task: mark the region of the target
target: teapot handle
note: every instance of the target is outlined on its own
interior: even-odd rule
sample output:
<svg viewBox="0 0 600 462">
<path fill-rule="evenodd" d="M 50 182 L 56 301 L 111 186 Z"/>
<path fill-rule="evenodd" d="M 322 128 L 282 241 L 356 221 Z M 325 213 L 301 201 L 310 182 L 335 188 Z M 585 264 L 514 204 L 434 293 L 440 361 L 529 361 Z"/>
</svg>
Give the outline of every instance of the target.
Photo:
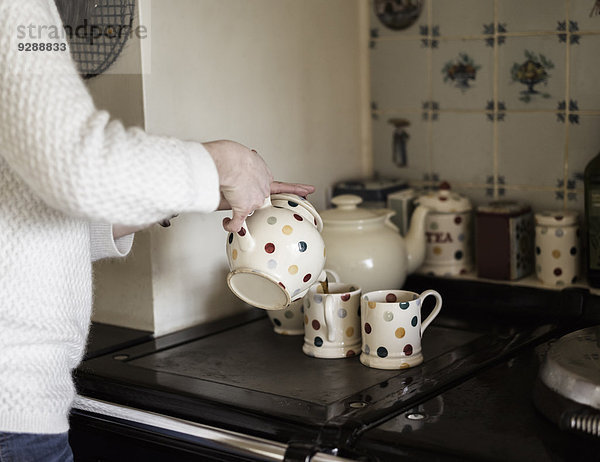
<svg viewBox="0 0 600 462">
<path fill-rule="evenodd" d="M 250 232 L 246 223 L 246 220 L 244 220 L 241 230 L 237 233 L 238 237 L 239 246 L 241 251 L 249 251 L 253 249 L 255 245 L 255 241 Z M 271 207 L 271 200 L 270 196 L 267 196 L 264 201 L 263 205 L 259 209 Z M 252 216 L 253 212 L 248 216 Z"/>
</svg>

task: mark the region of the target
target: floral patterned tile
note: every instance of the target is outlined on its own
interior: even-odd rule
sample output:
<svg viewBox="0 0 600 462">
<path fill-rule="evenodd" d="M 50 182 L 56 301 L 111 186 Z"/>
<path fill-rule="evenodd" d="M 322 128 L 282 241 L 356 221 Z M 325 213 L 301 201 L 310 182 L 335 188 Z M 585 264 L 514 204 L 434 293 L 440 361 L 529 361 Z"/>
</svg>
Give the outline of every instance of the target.
<svg viewBox="0 0 600 462">
<path fill-rule="evenodd" d="M 591 35 L 587 36 L 582 36 L 579 45 L 571 48 L 570 59 L 571 57 L 570 69 L 571 73 L 570 78 L 570 95 L 571 99 L 578 101 L 579 110 L 587 110 L 600 111 L 600 92 L 598 86 L 598 82 L 600 82 L 600 67 L 598 59 L 598 52 L 600 49 L 600 35 Z"/>
<path fill-rule="evenodd" d="M 390 40 L 378 42 L 375 48 L 371 49 L 371 99 L 376 102 L 379 109 L 391 109 L 420 108 L 423 101 L 428 99 L 429 92 L 427 75 L 428 71 L 427 55 L 422 48 L 421 43 L 415 40 Z"/>
<path fill-rule="evenodd" d="M 509 116 L 498 127 L 498 174 L 504 177 L 507 185 L 522 185 L 556 187 L 557 178 L 564 178 L 564 166 L 566 130 L 564 126 L 557 123 L 553 114 L 536 113 L 532 114 L 522 113 L 514 113 Z"/>
<path fill-rule="evenodd" d="M 432 0 L 432 23 L 440 25 L 441 36 L 449 36 L 456 37 L 461 36 L 478 35 L 482 34 L 482 24 L 493 22 L 494 11 L 493 0 Z"/>
<path fill-rule="evenodd" d="M 431 172 L 431 163 L 429 159 L 429 140 L 427 122 L 422 120 L 420 114 L 404 114 L 400 113 L 392 116 L 382 116 L 377 120 L 373 122 L 373 149 L 375 170 L 378 175 L 385 177 L 394 177 L 409 180 L 419 180 Z M 404 154 L 405 166 L 401 166 L 402 154 L 402 141 L 404 145 Z"/>
<path fill-rule="evenodd" d="M 600 3 L 596 2 L 596 0 L 570 0 L 569 18 L 577 23 L 580 31 L 591 31 L 600 32 Z"/>
<path fill-rule="evenodd" d="M 449 40 L 440 42 L 439 49 L 434 52 L 432 60 L 433 76 L 433 97 L 443 109 L 483 109 L 488 101 L 493 98 L 493 49 L 487 47 L 483 40 Z"/>
<path fill-rule="evenodd" d="M 565 201 L 559 198 L 555 190 L 537 190 L 533 189 L 525 190 L 517 190 L 509 189 L 503 199 L 515 201 L 530 205 L 534 213 L 545 211 L 559 211 L 565 209 Z M 573 203 L 567 203 L 566 209 L 582 212 L 582 206 L 577 202 Z"/>
<path fill-rule="evenodd" d="M 566 78 L 565 59 L 565 44 L 558 43 L 556 36 L 535 36 L 533 37 L 508 37 L 504 46 L 499 49 L 499 61 L 498 78 L 499 98 L 504 101 L 509 109 L 525 110 L 534 110 L 543 109 L 556 110 L 558 101 L 565 99 L 565 82 Z"/>
<path fill-rule="evenodd" d="M 578 124 L 569 127 L 568 166 L 568 176 L 578 182 L 577 187 L 583 187 L 582 183 L 579 179 L 583 173 L 588 162 L 600 152 L 600 115 L 591 116 L 581 115 Z"/>
<path fill-rule="evenodd" d="M 487 177 L 493 172 L 492 146 L 493 142 L 493 127 L 481 114 L 471 113 L 441 113 L 437 122 L 432 125 L 433 134 L 432 157 L 433 171 L 438 172 L 441 179 L 454 183 L 474 183 L 484 185 Z"/>
<path fill-rule="evenodd" d="M 554 31 L 556 29 L 557 21 L 565 20 L 566 16 L 566 0 L 560 0 L 527 1 L 519 0 L 500 0 L 498 3 L 498 22 L 508 24 L 510 32 Z"/>
</svg>

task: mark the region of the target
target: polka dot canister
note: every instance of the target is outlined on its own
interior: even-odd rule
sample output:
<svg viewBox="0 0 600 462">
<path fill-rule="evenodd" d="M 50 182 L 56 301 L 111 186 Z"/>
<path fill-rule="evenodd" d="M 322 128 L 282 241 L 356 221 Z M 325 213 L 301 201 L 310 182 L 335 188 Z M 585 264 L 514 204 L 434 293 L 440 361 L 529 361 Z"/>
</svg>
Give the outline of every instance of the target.
<svg viewBox="0 0 600 462">
<path fill-rule="evenodd" d="M 442 276 L 464 274 L 472 268 L 472 205 L 468 198 L 450 191 L 450 185 L 445 182 L 440 185 L 439 191 L 430 192 L 417 198 L 415 202 L 430 209 L 430 213 L 427 217 L 425 233 L 427 240 L 425 261 L 417 272 Z"/>
<path fill-rule="evenodd" d="M 580 269 L 581 257 L 578 221 L 578 213 L 570 211 L 545 211 L 535 214 L 535 264 L 537 277 L 543 284 L 551 286 L 564 286 L 576 283 L 580 277 Z"/>
</svg>

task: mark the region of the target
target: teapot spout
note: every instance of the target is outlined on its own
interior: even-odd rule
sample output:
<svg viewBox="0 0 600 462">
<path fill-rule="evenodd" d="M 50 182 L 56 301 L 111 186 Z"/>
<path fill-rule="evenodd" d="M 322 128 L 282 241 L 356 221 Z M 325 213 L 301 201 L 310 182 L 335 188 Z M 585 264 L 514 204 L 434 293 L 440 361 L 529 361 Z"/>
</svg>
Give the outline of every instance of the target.
<svg viewBox="0 0 600 462">
<path fill-rule="evenodd" d="M 426 218 L 429 212 L 429 208 L 419 205 L 414 211 L 411 218 L 411 224 L 409 229 L 405 238 L 407 254 L 407 273 L 410 274 L 417 270 L 424 262 L 426 251 L 426 241 L 425 226 Z"/>
</svg>

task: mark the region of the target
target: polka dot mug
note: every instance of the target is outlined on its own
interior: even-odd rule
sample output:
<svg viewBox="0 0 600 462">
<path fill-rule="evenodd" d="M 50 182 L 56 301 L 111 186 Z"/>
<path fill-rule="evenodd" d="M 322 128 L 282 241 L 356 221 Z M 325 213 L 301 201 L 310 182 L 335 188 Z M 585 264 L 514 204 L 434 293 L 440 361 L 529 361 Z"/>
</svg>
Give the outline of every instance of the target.
<svg viewBox="0 0 600 462">
<path fill-rule="evenodd" d="M 280 310 L 266 310 L 273 327 L 275 333 L 283 335 L 304 335 L 304 329 L 303 299 L 292 302 L 287 308 Z"/>
<path fill-rule="evenodd" d="M 364 294 L 361 299 L 362 345 L 362 352 L 360 358 L 361 363 L 369 367 L 380 369 L 402 369 L 411 367 L 421 364 L 423 360 L 421 345 L 421 338 L 425 330 L 440 312 L 442 305 L 442 299 L 439 293 L 433 290 L 427 290 L 420 294 L 412 292 L 399 290 L 382 290 Z M 430 315 L 421 324 L 421 310 L 424 299 L 429 296 L 436 298 L 436 303 Z"/>
<path fill-rule="evenodd" d="M 321 218 L 313 206 L 304 198 L 291 194 L 275 194 L 266 200 L 264 205 L 249 216 L 240 231 L 228 235 L 226 249 L 230 270 L 227 279 L 228 286 L 240 299 L 255 307 L 271 310 L 282 310 L 293 302 L 302 298 L 313 284 L 326 279 L 324 268 L 325 260 L 325 245 L 320 233 L 323 226 Z"/>
<path fill-rule="evenodd" d="M 355 285 L 343 283 L 329 283 L 329 294 L 324 294 L 320 284 L 311 287 L 304 300 L 304 339 L 303 352 L 308 355 L 319 358 L 340 358 L 356 356 L 360 351 L 361 346 L 360 323 L 360 298 L 361 290 Z"/>
</svg>

